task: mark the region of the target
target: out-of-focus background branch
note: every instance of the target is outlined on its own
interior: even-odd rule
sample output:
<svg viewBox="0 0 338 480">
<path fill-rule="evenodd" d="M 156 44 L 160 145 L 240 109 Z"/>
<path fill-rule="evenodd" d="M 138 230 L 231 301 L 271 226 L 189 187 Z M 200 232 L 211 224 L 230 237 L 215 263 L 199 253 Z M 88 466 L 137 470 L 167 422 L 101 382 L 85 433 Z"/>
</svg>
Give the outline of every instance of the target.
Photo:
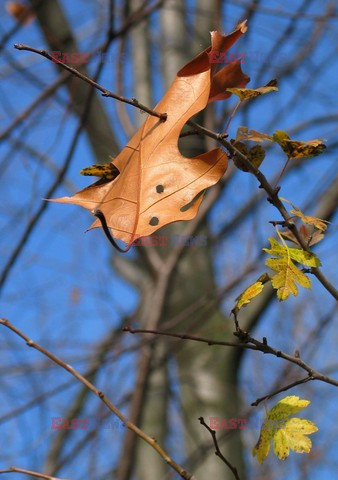
<svg viewBox="0 0 338 480">
<path fill-rule="evenodd" d="M 268 221 L 280 219 L 251 175 L 236 170 L 231 163 L 223 181 L 208 192 L 195 222 L 173 224 L 158 233 L 164 235 L 183 234 L 206 237 L 206 245 L 184 247 L 178 256 L 173 255 L 174 247 L 136 247 L 124 256 L 111 251 L 101 230 L 84 233 L 92 218 L 80 208 L 45 203 L 41 198 L 72 194 L 90 183 L 78 173 L 88 165 L 110 161 L 142 123 L 146 115 L 129 106 L 104 97 L 79 79 L 61 72 L 57 66 L 31 53 L 14 51 L 13 43 L 25 43 L 50 51 L 90 53 L 88 63 L 72 65 L 111 90 L 153 108 L 173 80 L 179 68 L 210 44 L 210 30 L 232 31 L 236 24 L 247 17 L 249 30 L 232 51 L 246 54 L 242 69 L 252 78 L 249 86 L 258 87 L 277 77 L 280 91 L 243 104 L 230 126 L 230 139 L 235 137 L 237 126 L 244 125 L 269 134 L 281 128 L 297 139 L 325 138 L 328 148 L 322 156 L 292 162 L 283 177 L 281 194 L 309 214 L 332 221 L 325 239 L 315 247 L 328 279 L 337 281 L 334 259 L 336 240 L 337 179 L 336 46 L 338 12 L 334 1 L 194 0 L 149 0 L 101 1 L 32 0 L 21 3 L 24 10 L 19 20 L 8 11 L 10 1 L 0 4 L 0 178 L 2 182 L 0 268 L 1 282 L 1 315 L 24 327 L 25 332 L 88 376 L 128 417 L 169 450 L 174 459 L 199 478 L 231 479 L 234 474 L 215 456 L 211 437 L 198 421 L 198 417 L 248 418 L 245 430 L 219 431 L 218 440 L 223 455 L 237 468 L 241 479 L 327 479 L 336 476 L 336 426 L 331 420 L 337 414 L 333 387 L 311 381 L 288 392 L 312 400 L 308 415 L 319 426 L 310 455 L 293 455 L 282 465 L 272 457 L 259 467 L 251 457 L 265 406 L 249 407 L 254 400 L 299 379 L 300 372 L 279 360 L 254 352 L 205 346 L 161 337 L 131 336 L 122 332 L 123 325 L 165 329 L 232 341 L 234 326 L 229 316 L 237 295 L 265 270 L 263 248 L 275 233 Z M 162 458 L 111 418 L 88 391 L 4 332 L 1 337 L 1 463 L 74 479 L 159 480 L 176 478 Z M 280 304 L 269 287 L 241 315 L 241 326 L 260 338 L 266 336 L 274 346 L 292 354 L 299 349 L 303 360 L 337 379 L 333 300 L 313 277 L 313 289 Z M 211 106 L 194 119 L 209 129 L 222 132 L 236 103 L 232 98 Z M 214 141 L 199 134 L 180 138 L 180 150 L 189 157 L 215 147 Z M 283 166 L 284 156 L 276 147 L 269 148 L 262 169 L 273 185 Z M 87 430 L 52 430 L 52 417 L 90 419 Z M 99 424 L 99 417 L 110 423 Z"/>
</svg>

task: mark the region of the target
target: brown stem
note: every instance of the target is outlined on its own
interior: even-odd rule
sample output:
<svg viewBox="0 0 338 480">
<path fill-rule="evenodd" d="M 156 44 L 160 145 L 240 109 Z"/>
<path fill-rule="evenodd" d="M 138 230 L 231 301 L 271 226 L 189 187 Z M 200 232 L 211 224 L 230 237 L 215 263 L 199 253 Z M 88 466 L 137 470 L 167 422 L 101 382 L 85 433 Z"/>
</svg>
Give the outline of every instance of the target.
<svg viewBox="0 0 338 480">
<path fill-rule="evenodd" d="M 63 68 L 81 79 L 100 91 L 101 91 L 103 96 L 113 98 L 125 103 L 129 104 L 146 112 L 150 115 L 157 117 L 162 121 L 166 121 L 167 117 L 167 113 L 160 113 L 153 110 L 138 102 L 136 98 L 130 99 L 116 94 L 103 87 L 99 84 L 90 78 L 80 72 L 74 68 L 62 62 L 55 57 L 52 57 L 46 50 L 42 50 L 23 44 L 15 44 L 13 47 L 19 50 L 28 51 L 38 54 L 51 61 L 58 64 Z"/>
<path fill-rule="evenodd" d="M 242 100 L 239 100 L 231 114 L 227 123 L 224 129 L 225 132 L 228 132 L 229 127 L 234 117 L 240 106 L 242 102 Z"/>
<path fill-rule="evenodd" d="M 303 250 L 310 253 L 312 252 L 309 247 L 300 234 L 295 224 L 290 221 L 292 218 L 286 209 L 278 196 L 279 189 L 274 188 L 268 181 L 262 172 L 251 163 L 246 156 L 233 146 L 230 142 L 225 139 L 223 135 L 209 130 L 189 120 L 187 124 L 204 134 L 216 140 L 221 144 L 232 154 L 236 154 L 251 173 L 256 177 L 260 184 L 260 188 L 264 189 L 268 195 L 268 199 L 279 211 L 284 220 L 290 224 L 290 228 Z M 311 272 L 331 295 L 338 301 L 338 291 L 323 274 L 318 267 L 312 267 Z"/>
<path fill-rule="evenodd" d="M 9 469 L 0 470 L 0 474 L 5 473 L 22 473 L 28 475 L 33 476 L 37 478 L 41 478 L 47 480 L 68 480 L 66 479 L 58 478 L 32 471 L 12 466 L 13 467 L 7 468 Z"/>
<path fill-rule="evenodd" d="M 311 380 L 312 380 L 316 379 L 312 376 L 308 375 L 308 376 L 303 378 L 303 379 L 293 382 L 283 387 L 276 390 L 269 394 L 264 396 L 257 399 L 252 403 L 251 402 L 251 406 L 257 406 L 263 401 L 269 399 L 278 394 L 282 392 L 284 392 L 296 386 L 306 383 Z"/>
<path fill-rule="evenodd" d="M 284 165 L 277 179 L 275 184 L 275 188 L 276 188 L 282 177 L 289 163 L 290 159 L 290 157 L 288 157 L 287 160 Z"/>
<path fill-rule="evenodd" d="M 200 417 L 199 420 L 202 425 L 210 432 L 215 448 L 215 455 L 219 457 L 228 467 L 233 473 L 233 474 L 236 479 L 236 480 L 240 480 L 236 467 L 233 466 L 224 456 L 221 452 L 217 441 L 216 434 L 215 430 L 211 429 L 205 422 L 203 417 Z"/>
<path fill-rule="evenodd" d="M 203 127 L 190 120 L 186 123 L 196 130 L 216 140 L 224 146 L 231 154 L 235 154 L 244 164 L 247 168 L 257 179 L 260 183 L 260 188 L 264 189 L 268 195 L 268 199 L 279 211 L 286 222 L 289 222 L 291 218 L 278 196 L 279 189 L 272 186 L 260 170 L 255 167 L 244 154 L 237 149 L 225 138 L 227 134 L 222 134 L 214 132 Z M 167 120 L 167 114 L 157 112 L 141 104 L 135 99 L 130 99 L 114 94 L 75 69 L 63 63 L 56 59 L 53 59 L 47 51 L 38 49 L 22 44 L 14 44 L 15 48 L 19 50 L 26 50 L 41 55 L 46 58 L 57 63 L 72 73 L 102 92 L 103 96 L 111 97 L 139 108 L 149 114 L 157 117 L 162 121 Z M 322 273 L 318 267 L 312 267 L 311 272 L 333 297 L 338 301 L 338 291 L 326 278 Z M 299 233 L 296 225 L 291 222 L 291 230 L 301 246 L 307 252 L 311 253 L 310 249 Z"/>
<path fill-rule="evenodd" d="M 238 327 L 238 329 L 234 334 L 242 341 L 238 343 L 234 342 L 219 341 L 187 334 L 180 334 L 156 330 L 138 329 L 134 329 L 128 326 L 123 328 L 124 331 L 134 334 L 139 333 L 153 334 L 179 338 L 183 340 L 189 340 L 206 343 L 210 346 L 215 345 L 242 348 L 260 351 L 265 354 L 270 354 L 288 361 L 299 366 L 302 369 L 307 371 L 310 376 L 317 380 L 336 386 L 338 386 L 338 381 L 315 370 L 309 365 L 302 361 L 298 356 L 294 356 L 287 354 L 268 345 L 266 338 L 261 342 L 249 336 L 247 332 L 245 332 Z"/>
</svg>

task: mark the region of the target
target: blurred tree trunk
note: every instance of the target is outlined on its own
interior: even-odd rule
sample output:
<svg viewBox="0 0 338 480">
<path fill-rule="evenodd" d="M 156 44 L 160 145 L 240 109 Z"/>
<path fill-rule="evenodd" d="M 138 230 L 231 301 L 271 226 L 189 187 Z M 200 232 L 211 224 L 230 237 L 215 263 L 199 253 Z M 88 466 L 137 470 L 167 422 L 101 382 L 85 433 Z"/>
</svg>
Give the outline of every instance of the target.
<svg viewBox="0 0 338 480">
<path fill-rule="evenodd" d="M 50 0 L 46 3 L 39 0 L 30 0 L 34 9 L 42 31 L 51 51 L 57 51 L 70 54 L 74 52 L 80 52 L 69 23 L 58 0 Z M 97 92 L 95 92 L 92 100 L 91 107 L 86 117 L 85 128 L 89 143 L 96 158 L 97 163 L 106 163 L 110 155 L 114 156 L 118 153 L 119 147 L 115 137 L 115 133 Z M 72 101 L 72 107 L 80 119 L 87 99 L 92 87 L 78 78 L 72 76 L 69 80 L 67 84 L 69 94 Z M 85 64 L 81 64 L 79 68 L 83 74 L 88 75 Z M 61 72 L 63 69 L 55 65 Z"/>
<path fill-rule="evenodd" d="M 206 348 L 198 344 L 177 342 L 170 342 L 159 337 L 153 352 L 153 363 L 156 364 L 164 359 L 169 347 L 176 360 L 180 393 L 181 417 L 185 420 L 184 429 L 185 444 L 183 458 L 195 452 L 199 445 L 210 439 L 208 432 L 199 424 L 198 417 L 204 416 L 207 423 L 211 415 L 229 419 L 238 417 L 240 410 L 240 399 L 238 393 L 238 375 L 239 363 L 231 350 Z M 203 11 L 203 15 L 198 15 L 193 44 L 190 39 L 184 8 L 184 2 L 175 0 L 167 2 L 161 12 L 161 51 L 163 82 L 166 90 L 170 85 L 178 71 L 192 56 L 210 43 L 210 31 L 215 29 L 214 18 L 217 11 L 217 0 L 197 2 L 197 8 Z M 213 288 L 214 282 L 211 246 L 198 248 L 198 256 L 192 246 L 179 263 L 167 295 L 166 306 L 161 319 L 161 323 L 173 318 Z M 144 403 L 141 428 L 155 436 L 161 444 L 167 444 L 168 428 L 172 431 L 173 425 L 177 425 L 177 418 L 171 418 L 168 408 L 168 394 L 169 390 L 167 366 L 165 362 L 163 366 L 150 374 Z M 134 464 L 136 476 L 141 480 L 158 480 L 164 477 L 167 467 L 155 452 L 151 451 L 147 445 L 137 440 L 137 456 Z M 195 320 L 196 314 L 189 316 L 181 323 L 175 326 L 176 331 L 188 331 L 190 327 L 194 333 L 200 328 L 221 334 L 224 339 L 232 335 L 232 324 L 216 307 L 197 325 Z M 196 471 L 192 466 L 191 470 L 197 477 L 202 479 L 211 476 L 224 479 L 233 478 L 233 474 L 210 450 Z M 242 445 L 240 435 L 236 431 L 229 442 L 221 444 L 222 452 L 237 468 L 241 479 L 244 479 L 244 464 L 242 454 Z M 204 137 L 194 136 L 184 143 L 183 154 L 191 157 L 208 150 Z M 141 67 L 135 64 L 135 91 L 144 89 L 143 80 L 147 75 L 138 76 L 137 73 L 145 67 L 144 62 Z M 165 229 L 162 233 L 168 235 L 182 232 L 185 226 L 179 223 Z M 209 229 L 205 220 L 197 233 L 208 236 Z M 146 327 L 149 310 L 145 308 L 139 322 Z M 139 43 L 138 35 L 142 31 L 134 30 L 134 49 Z M 198 122 L 205 124 L 204 115 L 198 115 Z M 160 247 L 159 252 L 161 256 L 166 254 L 165 249 Z M 126 480 L 131 477 L 118 477 L 118 480 Z M 151 300 L 148 305 L 152 308 Z"/>
<path fill-rule="evenodd" d="M 135 383 L 130 391 L 112 378 L 108 370 L 104 389 L 114 402 L 117 397 L 115 387 L 121 388 L 126 416 L 165 447 L 177 462 L 182 464 L 200 480 L 210 478 L 232 480 L 234 475 L 214 454 L 214 449 L 209 433 L 199 424 L 198 417 L 203 416 L 207 424 L 210 417 L 238 418 L 242 413 L 239 374 L 243 350 L 219 347 L 158 336 L 140 335 L 135 342 L 144 340 L 134 364 L 128 363 L 128 380 L 135 374 Z M 220 340 L 233 340 L 233 320 L 223 314 L 217 294 L 213 263 L 234 255 L 230 248 L 215 258 L 208 218 L 203 218 L 194 234 L 207 236 L 207 246 L 185 248 L 169 275 L 164 274 L 158 265 L 174 251 L 171 247 L 134 248 L 133 256 L 112 255 L 115 270 L 139 290 L 140 300 L 137 311 L 112 329 L 110 322 L 95 355 L 89 362 L 87 377 L 95 383 L 101 380 L 100 374 L 110 352 L 125 366 L 129 361 L 123 355 L 124 344 L 118 337 L 127 338 L 121 328 L 130 318 L 144 328 L 164 328 L 181 333 L 186 332 Z M 119 93 L 135 97 L 144 104 L 152 106 L 161 80 L 164 91 L 170 86 L 178 70 L 197 53 L 210 44 L 210 30 L 222 29 L 221 8 L 234 18 L 242 5 L 238 20 L 254 17 L 260 10 L 260 0 L 236 4 L 234 14 L 225 0 L 196 0 L 192 2 L 177 0 L 148 1 L 142 0 L 126 0 L 122 2 L 90 2 L 101 11 L 101 21 L 96 26 L 100 42 L 102 32 L 107 33 L 107 47 L 112 38 L 131 52 L 125 65 L 117 58 L 120 69 Z M 282 98 L 281 106 L 266 109 L 266 122 L 270 122 L 269 131 L 277 120 L 287 120 L 286 111 L 302 110 L 302 101 L 314 86 L 316 75 L 332 65 L 329 55 L 318 63 L 318 56 L 311 57 L 323 33 L 331 31 L 327 24 L 334 6 L 328 6 L 325 15 L 302 16 L 314 2 L 304 0 L 295 11 L 285 7 L 286 19 L 277 24 L 271 8 L 271 25 L 259 24 L 258 33 L 277 31 L 276 38 L 265 35 L 266 45 L 273 48 L 262 53 L 266 57 L 264 62 L 255 61 L 259 67 L 255 82 L 274 71 L 279 81 L 303 69 L 301 84 L 287 104 Z M 99 451 L 97 441 L 103 430 L 92 431 L 95 437 L 92 444 L 90 434 L 76 444 L 68 429 L 53 433 L 45 460 L 45 473 L 54 476 L 76 457 L 71 451 L 74 442 L 79 461 L 87 468 L 87 450 L 81 454 L 81 448 L 89 445 L 94 461 L 98 451 L 107 461 L 109 471 L 99 478 L 122 480 L 170 480 L 175 476 L 163 459 L 129 430 L 112 446 L 110 442 L 105 443 L 105 450 Z M 71 110 L 82 120 L 88 98 L 93 94 L 90 111 L 85 116 L 85 131 L 97 163 L 106 163 L 109 157 L 118 153 L 119 125 L 106 111 L 107 103 L 85 83 L 71 76 L 67 84 Z M 36 17 L 49 49 L 70 53 L 79 51 L 75 32 L 64 11 L 66 0 L 28 0 L 36 9 Z M 244 203 L 232 204 L 234 217 L 224 224 L 217 240 L 226 239 L 227 232 L 232 234 L 231 248 L 248 233 L 246 228 L 237 239 L 237 225 L 246 226 L 250 214 L 258 211 L 260 194 L 255 193 Z M 328 220 L 335 214 L 337 202 L 337 180 L 331 172 L 325 181 L 327 186 L 318 198 L 317 187 L 307 193 L 313 207 L 318 207 L 317 215 Z M 237 468 L 241 480 L 246 479 L 240 430 L 228 432 L 221 430 L 217 434 L 222 453 Z M 249 331 L 262 319 L 264 311 L 275 296 L 270 286 L 266 286 L 262 294 L 244 309 L 240 319 L 241 327 Z M 81 386 L 70 401 L 63 399 L 64 418 L 77 418 L 91 410 L 91 391 Z M 215 147 L 214 140 L 195 135 L 180 140 L 182 154 L 192 157 Z M 120 123 L 129 137 L 147 116 L 135 109 L 132 114 L 134 125 L 129 117 L 131 109 L 118 101 L 117 111 L 121 121 L 120 107 L 124 116 Z M 300 133 L 308 127 L 337 121 L 337 116 L 333 113 L 302 120 L 294 132 Z M 210 106 L 194 119 L 214 131 L 222 130 L 215 122 L 214 109 Z M 170 225 L 155 234 L 170 236 L 184 232 L 193 222 Z M 271 69 L 271 61 L 283 46 L 289 46 L 290 58 Z M 155 3 L 158 10 L 151 19 L 135 20 L 134 13 L 151 8 Z M 243 124 L 249 126 L 251 109 L 255 103 L 247 102 L 242 109 Z M 255 247 L 250 236 L 247 242 L 243 241 L 241 251 L 262 246 L 263 236 Z M 287 364 L 276 384 L 282 387 L 286 382 Z M 243 272 L 246 260 L 237 259 L 231 264 Z M 134 83 L 132 95 L 128 90 L 131 65 Z M 111 448 L 119 448 L 117 459 L 110 460 Z M 160 67 L 152 70 L 158 52 L 161 60 Z M 306 186 L 309 175 L 305 170 L 300 178 Z M 89 468 L 85 475 L 96 480 L 96 473 Z M 208 193 L 221 192 L 222 181 Z M 330 99 L 328 89 L 323 96 L 323 106 Z M 254 363 L 246 378 L 259 370 Z M 300 163 L 294 161 L 283 178 Z M 264 473 L 266 478 L 273 475 L 268 465 Z M 88 350 L 90 356 L 97 347 L 92 344 Z M 249 474 L 261 478 L 262 470 Z M 109 21 L 106 25 L 106 9 L 110 8 Z M 250 30 L 244 41 L 251 43 Z M 31 380 L 36 372 L 29 367 Z M 282 6 L 276 10 L 277 16 L 284 10 Z M 302 19 L 310 26 L 302 28 Z M 86 73 L 86 65 L 80 65 L 81 70 Z M 227 113 L 225 109 L 222 121 L 226 121 Z M 319 455 L 313 454 L 310 458 L 317 460 Z M 116 37 L 111 37 L 117 24 Z M 34 128 L 39 127 L 33 116 Z M 207 194 L 200 210 L 208 200 Z M 255 387 L 256 378 L 250 380 Z M 29 232 L 21 244 L 27 241 Z"/>
<path fill-rule="evenodd" d="M 211 476 L 225 480 L 233 478 L 233 473 L 214 455 L 210 435 L 198 422 L 198 417 L 203 416 L 207 423 L 212 416 L 227 419 L 239 417 L 241 409 L 238 381 L 241 354 L 235 350 L 214 348 L 198 344 L 164 340 L 160 336 L 154 345 L 142 348 L 140 352 L 135 390 L 128 417 L 164 446 L 168 443 L 169 434 L 177 435 L 172 426 L 178 424 L 176 416 L 171 417 L 173 409 L 169 407 L 172 396 L 172 382 L 178 383 L 180 412 L 184 432 L 184 446 L 181 460 L 198 452 L 198 461 L 185 466 L 201 479 Z M 156 316 L 154 312 L 154 302 L 159 290 L 158 279 L 153 278 L 142 250 L 138 249 L 138 259 L 132 262 L 121 256 L 115 257 L 115 266 L 124 277 L 140 288 L 140 304 L 137 317 L 140 325 L 146 328 L 153 318 L 156 327 L 170 320 L 198 301 L 206 292 L 215 291 L 212 307 L 202 316 L 200 312 L 187 315 L 182 322 L 173 326 L 176 331 L 197 333 L 201 329 L 206 336 L 216 335 L 223 340 L 233 339 L 233 322 L 218 309 L 212 262 L 213 258 L 212 246 L 209 241 L 206 246 L 198 248 L 198 255 L 193 247 L 188 248 L 180 260 L 165 290 L 165 303 Z M 197 0 L 196 5 L 196 18 L 194 28 L 189 30 L 184 3 L 179 0 L 168 0 L 160 12 L 161 31 L 160 40 L 163 85 L 166 90 L 175 78 L 177 71 L 197 53 L 210 44 L 209 32 L 220 27 L 220 1 Z M 139 480 L 158 480 L 166 476 L 168 467 L 160 456 L 131 432 L 127 430 L 115 478 L 119 480 L 130 480 L 134 473 Z M 134 95 L 142 104 L 153 105 L 149 22 L 145 20 L 134 27 L 131 34 L 134 81 Z M 67 21 L 57 0 L 52 0 L 48 9 L 41 8 L 38 12 L 38 17 L 51 49 L 69 52 L 78 50 Z M 111 127 L 100 100 L 96 96 L 86 126 L 87 135 L 98 162 L 106 162 L 108 153 L 113 153 L 117 148 Z M 243 452 L 240 431 L 236 430 L 227 440 L 219 443 L 224 455 L 237 469 L 241 480 L 245 478 Z M 187 156 L 195 156 L 210 149 L 209 139 L 199 136 L 192 136 L 185 139 L 182 153 Z M 54 474 L 62 449 L 62 438 L 58 437 L 50 453 L 47 463 L 47 473 Z M 77 90 L 70 89 L 75 110 L 80 116 L 82 103 L 88 92 L 87 84 L 79 83 Z M 212 107 L 196 117 L 203 126 L 213 127 Z M 247 329 L 260 316 L 252 309 L 248 309 L 241 325 Z M 186 225 L 182 223 L 177 223 L 164 229 L 160 234 L 168 235 L 181 233 Z M 133 0 L 125 4 L 126 17 L 138 9 L 145 2 Z M 205 218 L 195 233 L 210 238 L 208 224 Z M 271 297 L 271 293 L 267 290 L 257 308 L 260 313 Z M 160 258 L 170 254 L 170 247 L 156 249 Z M 77 401 L 77 412 L 81 411 L 86 394 Z M 169 365 L 168 359 L 175 359 L 176 377 Z M 144 121 L 144 114 L 135 114 L 138 126 Z M 206 442 L 210 444 L 210 449 L 197 451 Z M 98 125 L 102 135 L 97 137 Z"/>
<path fill-rule="evenodd" d="M 159 339 L 155 347 L 148 350 L 149 360 L 145 369 L 143 389 L 135 404 L 136 408 L 130 412 L 131 420 L 137 423 L 147 432 L 156 437 L 159 443 L 165 444 L 172 424 L 168 411 L 170 383 L 168 377 L 168 365 L 166 361 L 169 347 L 176 359 L 182 412 L 185 419 L 185 456 L 192 454 L 200 444 L 211 439 L 198 421 L 198 417 L 204 416 L 207 422 L 210 415 L 228 419 L 238 417 L 240 409 L 240 399 L 238 395 L 238 376 L 239 362 L 233 351 L 204 348 L 199 345 L 163 341 Z M 187 25 L 183 1 L 167 1 L 161 12 L 161 46 L 163 85 L 168 88 L 178 71 L 195 53 L 208 45 L 210 41 L 209 32 L 217 27 L 219 19 L 216 14 L 219 1 L 199 0 L 196 5 L 199 13 L 196 18 L 193 42 Z M 197 256 L 192 248 L 180 262 L 172 280 L 160 322 L 167 321 L 195 302 L 214 286 L 211 246 L 200 247 Z M 139 480 L 157 480 L 164 477 L 168 469 L 162 458 L 132 434 L 127 432 L 121 460 L 116 476 L 117 480 L 129 480 L 134 469 Z M 143 20 L 132 32 L 132 56 L 135 82 L 134 86 L 135 96 L 142 103 L 152 105 L 151 71 L 148 23 Z M 57 0 L 52 0 L 46 9 L 43 3 L 36 12 L 51 49 L 67 52 L 78 51 L 76 43 L 62 10 Z M 88 137 L 98 162 L 106 162 L 108 153 L 114 153 L 117 147 L 101 102 L 95 97 L 86 125 Z M 210 475 L 226 480 L 234 475 L 213 454 L 211 449 L 195 473 L 200 479 Z M 238 469 L 240 477 L 244 479 L 244 467 L 240 435 L 236 431 L 230 441 L 221 446 L 224 454 Z M 224 338 L 232 335 L 232 323 L 215 307 L 204 320 L 203 328 L 223 333 Z M 141 324 L 146 326 L 153 307 L 152 296 L 158 285 L 150 280 L 142 293 L 139 319 Z M 195 136 L 185 142 L 184 155 L 194 156 L 207 150 L 205 137 Z M 80 114 L 83 100 L 88 94 L 88 85 L 78 82 L 77 89 L 70 89 L 75 109 Z M 195 332 L 200 326 L 195 324 L 193 315 L 185 319 L 178 329 L 185 331 L 192 327 Z M 178 224 L 164 230 L 167 235 L 182 232 L 184 225 Z M 52 449 L 53 459 L 47 462 L 49 473 L 54 472 L 57 456 Z M 142 2 L 133 1 L 126 5 L 131 14 Z M 208 221 L 204 221 L 198 233 L 208 235 Z M 119 259 L 120 271 L 126 271 L 125 260 Z M 141 113 L 137 118 L 139 125 L 145 119 Z M 168 254 L 165 248 L 159 250 L 159 256 Z M 202 124 L 206 121 L 202 114 L 197 118 Z"/>
</svg>

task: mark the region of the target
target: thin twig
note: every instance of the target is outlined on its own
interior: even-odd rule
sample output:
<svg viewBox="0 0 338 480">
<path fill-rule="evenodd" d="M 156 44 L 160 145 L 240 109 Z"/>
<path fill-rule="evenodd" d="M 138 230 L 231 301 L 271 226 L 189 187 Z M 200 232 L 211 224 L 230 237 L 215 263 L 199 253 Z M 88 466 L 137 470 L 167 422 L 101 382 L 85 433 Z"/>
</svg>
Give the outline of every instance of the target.
<svg viewBox="0 0 338 480">
<path fill-rule="evenodd" d="M 160 113 L 153 110 L 140 103 L 135 98 L 131 99 L 118 95 L 103 87 L 99 84 L 76 69 L 62 62 L 55 57 L 53 57 L 45 50 L 37 49 L 33 47 L 23 44 L 15 44 L 14 48 L 24 51 L 29 51 L 40 55 L 54 63 L 56 63 L 66 70 L 70 72 L 81 79 L 86 82 L 93 87 L 102 92 L 102 96 L 107 97 L 113 98 L 122 102 L 129 104 L 146 112 L 150 115 L 157 117 L 162 121 L 164 121 L 168 118 L 166 113 Z"/>
<path fill-rule="evenodd" d="M 283 387 L 278 389 L 269 394 L 264 396 L 257 399 L 252 403 L 251 402 L 251 406 L 258 406 L 262 401 L 267 400 L 278 394 L 282 392 L 284 392 L 296 386 L 307 383 L 308 381 L 315 380 L 314 376 L 309 375 L 308 376 L 303 378 L 303 379 L 293 382 Z"/>
<path fill-rule="evenodd" d="M 279 188 L 274 188 L 268 181 L 262 172 L 254 166 L 244 154 L 237 149 L 225 138 L 228 134 L 217 133 L 203 127 L 190 120 L 186 123 L 194 129 L 219 142 L 233 155 L 235 154 L 244 164 L 250 173 L 254 175 L 260 183 L 260 188 L 264 189 L 268 195 L 268 201 L 276 207 L 286 222 L 290 222 L 290 228 L 292 232 L 295 236 L 303 250 L 311 253 L 310 249 L 299 233 L 295 224 L 290 221 L 291 217 L 278 196 Z M 77 70 L 53 58 L 47 51 L 38 49 L 22 44 L 14 44 L 15 48 L 19 50 L 24 50 L 39 54 L 48 59 L 57 63 L 64 68 L 102 92 L 103 96 L 111 97 L 134 106 L 146 112 L 151 115 L 158 117 L 161 121 L 165 121 L 167 117 L 167 113 L 159 113 L 139 103 L 137 99 L 128 99 L 111 92 L 81 73 Z M 338 301 L 338 291 L 322 273 L 318 267 L 312 267 L 311 272 L 333 297 Z"/>
<path fill-rule="evenodd" d="M 12 466 L 8 469 L 0 470 L 0 474 L 7 473 L 21 473 L 39 478 L 41 478 L 47 480 L 67 480 L 67 479 L 51 476 L 28 470 Z"/>
<path fill-rule="evenodd" d="M 224 129 L 225 132 L 228 132 L 229 128 L 230 125 L 241 104 L 242 104 L 242 100 L 240 99 L 237 103 L 232 112 Z"/>
<path fill-rule="evenodd" d="M 219 341 L 187 334 L 180 334 L 156 330 L 138 329 L 134 329 L 128 326 L 123 328 L 123 331 L 134 334 L 138 333 L 142 333 L 160 335 L 178 338 L 184 340 L 190 340 L 205 343 L 210 346 L 215 345 L 250 349 L 253 350 L 260 351 L 265 354 L 270 354 L 279 358 L 281 358 L 299 366 L 299 367 L 308 372 L 309 376 L 314 377 L 312 378 L 338 387 L 338 381 L 315 370 L 309 365 L 304 362 L 297 356 L 293 356 L 271 347 L 268 343 L 266 339 L 262 342 L 250 337 L 248 333 L 238 328 L 238 331 L 233 333 L 242 341 L 238 343 L 234 342 Z"/>
<path fill-rule="evenodd" d="M 252 337 L 246 332 L 241 331 L 239 332 L 235 332 L 236 336 L 245 338 L 245 342 L 246 341 L 254 345 L 261 351 L 266 354 L 270 354 L 280 358 L 282 358 L 292 363 L 297 365 L 308 372 L 309 376 L 313 377 L 313 378 L 338 387 L 338 381 L 330 377 L 326 376 L 319 372 L 315 370 L 309 365 L 300 359 L 299 356 L 287 354 L 270 346 L 265 338 L 263 342 L 258 341 Z"/>
<path fill-rule="evenodd" d="M 29 338 L 6 319 L 1 318 L 0 323 L 9 329 L 24 340 L 28 346 L 35 349 L 50 359 L 55 363 L 67 371 L 77 379 L 91 391 L 124 423 L 128 429 L 132 431 L 152 447 L 184 480 L 192 480 L 193 476 L 174 461 L 169 455 L 157 442 L 155 438 L 149 436 L 126 418 L 106 396 L 103 392 L 99 390 L 89 381 L 70 365 L 65 363 L 64 361 L 46 349 Z"/>
<path fill-rule="evenodd" d="M 233 466 L 224 456 L 221 452 L 219 448 L 216 436 L 216 434 L 215 430 L 211 429 L 205 422 L 203 417 L 199 417 L 199 420 L 202 425 L 209 431 L 212 437 L 215 448 L 215 455 L 219 457 L 228 467 L 232 472 L 236 480 L 240 480 L 236 467 Z"/>
<path fill-rule="evenodd" d="M 208 136 L 215 139 L 221 144 L 233 155 L 235 154 L 244 164 L 248 170 L 250 172 L 256 177 L 260 184 L 260 188 L 263 188 L 268 195 L 268 201 L 277 208 L 284 220 L 290 224 L 290 229 L 295 236 L 300 245 L 304 251 L 311 253 L 310 248 L 299 233 L 296 225 L 292 221 L 291 217 L 278 196 L 279 188 L 274 188 L 268 181 L 262 172 L 254 166 L 244 154 L 237 149 L 219 133 L 213 132 L 189 120 L 187 124 L 198 130 Z M 338 301 L 338 291 L 324 275 L 318 267 L 312 267 L 311 272 L 329 293 Z"/>
<path fill-rule="evenodd" d="M 70 76 L 65 73 L 63 73 L 34 100 L 20 115 L 16 117 L 13 121 L 4 131 L 0 133 L 0 141 L 4 140 L 11 134 L 13 130 L 21 124 L 38 106 L 50 96 L 55 93 L 56 90 L 64 83 L 68 80 Z"/>
<path fill-rule="evenodd" d="M 240 348 L 244 348 L 254 350 L 258 350 L 260 349 L 252 345 L 248 345 L 247 343 L 220 341 L 201 337 L 184 333 L 184 334 L 175 333 L 157 330 L 145 329 L 135 329 L 129 326 L 125 326 L 122 330 L 129 333 L 134 334 L 143 333 L 147 334 L 151 334 L 176 338 L 183 340 L 190 340 L 205 343 L 209 346 L 217 345 L 220 346 L 226 346 Z"/>
<path fill-rule="evenodd" d="M 290 157 L 288 157 L 278 177 L 275 183 L 275 188 L 277 188 L 277 186 L 279 183 L 284 174 L 286 169 L 289 164 L 290 160 Z"/>
</svg>

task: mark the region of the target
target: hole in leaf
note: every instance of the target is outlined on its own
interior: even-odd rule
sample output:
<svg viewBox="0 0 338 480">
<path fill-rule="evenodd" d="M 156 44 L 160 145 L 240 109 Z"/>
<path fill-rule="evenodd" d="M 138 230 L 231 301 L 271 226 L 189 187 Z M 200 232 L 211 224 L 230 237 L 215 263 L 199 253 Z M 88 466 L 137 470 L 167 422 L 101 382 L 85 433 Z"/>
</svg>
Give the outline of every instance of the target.
<svg viewBox="0 0 338 480">
<path fill-rule="evenodd" d="M 152 226 L 154 226 L 158 225 L 159 221 L 159 218 L 157 217 L 152 217 L 150 221 L 149 220 L 149 224 Z"/>
<path fill-rule="evenodd" d="M 157 185 L 156 188 L 157 193 L 161 193 L 165 190 L 164 189 L 163 185 Z"/>
<path fill-rule="evenodd" d="M 180 210 L 182 212 L 184 212 L 190 209 L 193 205 L 200 197 L 200 196 L 204 194 L 204 190 L 200 192 L 189 202 L 189 203 L 181 207 Z"/>
</svg>

